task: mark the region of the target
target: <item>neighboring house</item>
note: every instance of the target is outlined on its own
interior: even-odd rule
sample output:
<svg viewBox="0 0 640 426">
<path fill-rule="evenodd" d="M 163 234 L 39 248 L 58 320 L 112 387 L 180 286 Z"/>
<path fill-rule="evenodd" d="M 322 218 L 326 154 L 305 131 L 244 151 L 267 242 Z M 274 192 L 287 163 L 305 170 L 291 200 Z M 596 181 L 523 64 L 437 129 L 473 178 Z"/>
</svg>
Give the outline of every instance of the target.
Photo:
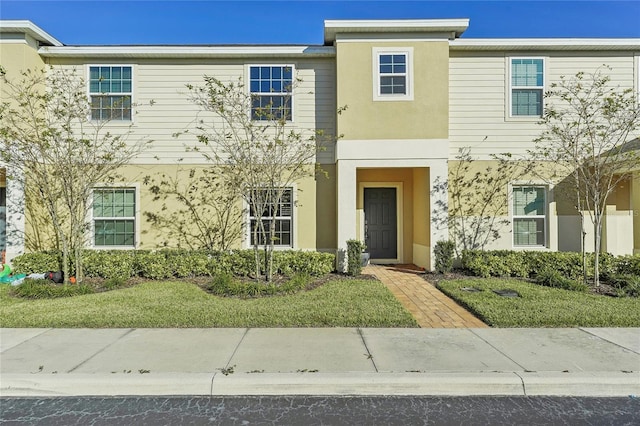
<svg viewBox="0 0 640 426">
<path fill-rule="evenodd" d="M 151 229 L 141 213 L 159 208 L 142 182 L 142 176 L 206 164 L 196 152 L 185 152 L 182 141 L 171 137 L 176 132 L 190 127 L 198 111 L 188 100 L 185 84 L 201 85 L 204 74 L 230 81 L 242 78 L 255 98 L 290 103 L 288 114 L 292 126 L 305 130 L 321 129 L 341 138 L 316 157 L 328 176 L 297 182 L 284 201 L 278 219 L 279 245 L 302 250 L 341 251 L 350 238 L 364 239 L 375 262 L 410 263 L 431 269 L 435 241 L 448 238 L 448 228 L 434 225 L 432 213 L 438 201 L 446 201 L 446 195 L 433 190 L 437 181 L 446 180 L 450 166 L 459 148 L 468 147 L 479 161 L 490 162 L 492 153 L 525 154 L 541 131 L 537 122 L 544 108 L 543 91 L 560 76 L 592 71 L 604 64 L 610 65 L 613 82 L 640 91 L 640 39 L 460 39 L 468 24 L 468 19 L 325 21 L 324 45 L 312 46 L 199 45 L 195 46 L 66 46 L 29 21 L 0 21 L 0 62 L 12 78 L 22 69 L 46 66 L 76 68 L 87 81 L 87 96 L 91 98 L 94 118 L 111 113 L 110 127 L 115 133 L 133 123 L 134 134 L 153 139 L 153 149 L 137 158 L 122 171 L 127 181 L 95 189 L 90 246 L 97 248 L 157 248 L 162 238 L 161 230 Z M 557 204 L 553 188 L 541 182 L 526 181 L 508 184 L 509 205 L 504 207 L 504 216 L 510 223 L 487 248 L 501 248 L 574 251 L 579 249 L 578 217 L 571 208 Z M 608 206 L 603 249 L 616 254 L 640 253 L 640 176 L 617 189 Z M 19 191 L 3 178 L 12 165 L 0 165 L 0 184 L 6 191 L 7 233 L 6 251 L 9 260 L 24 250 L 25 220 Z M 291 93 L 283 89 L 292 77 L 301 79 Z M 249 236 L 238 243 L 238 247 L 250 245 Z"/>
</svg>

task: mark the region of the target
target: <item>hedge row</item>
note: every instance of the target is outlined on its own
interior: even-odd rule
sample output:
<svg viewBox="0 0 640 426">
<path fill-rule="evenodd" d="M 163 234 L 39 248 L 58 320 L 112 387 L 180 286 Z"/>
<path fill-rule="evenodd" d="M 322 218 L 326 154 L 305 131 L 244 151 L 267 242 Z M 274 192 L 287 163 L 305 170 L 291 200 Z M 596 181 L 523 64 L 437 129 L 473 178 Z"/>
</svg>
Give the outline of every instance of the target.
<svg viewBox="0 0 640 426">
<path fill-rule="evenodd" d="M 239 250 L 226 252 L 214 251 L 196 251 L 163 249 L 155 251 L 143 250 L 84 250 L 83 255 L 84 276 L 111 279 L 127 279 L 135 276 L 152 279 L 182 278 L 200 276 L 213 276 L 221 274 L 228 274 L 238 276 L 249 276 L 255 274 L 255 256 L 253 250 Z M 291 276 L 302 273 L 311 276 L 321 276 L 334 270 L 335 255 L 328 253 L 289 250 L 273 252 L 273 273 Z M 26 253 L 14 259 L 12 263 L 15 273 L 39 273 L 61 269 L 61 254 L 55 250 L 46 252 Z M 260 272 L 264 274 L 264 252 L 260 251 Z M 70 269 L 74 273 L 72 259 Z"/>
<path fill-rule="evenodd" d="M 574 252 L 546 252 L 501 250 L 489 251 L 468 250 L 463 252 L 462 259 L 462 267 L 474 275 L 482 277 L 510 277 L 535 278 L 538 272 L 548 269 L 556 271 L 565 277 L 574 280 L 579 279 L 582 275 L 582 254 Z M 606 280 L 618 275 L 631 275 L 640 276 L 640 255 L 632 255 L 616 257 L 608 253 L 601 253 L 599 257 L 600 278 Z M 594 261 L 594 254 L 590 252 L 587 256 L 587 270 L 588 278 L 592 278 Z"/>
</svg>

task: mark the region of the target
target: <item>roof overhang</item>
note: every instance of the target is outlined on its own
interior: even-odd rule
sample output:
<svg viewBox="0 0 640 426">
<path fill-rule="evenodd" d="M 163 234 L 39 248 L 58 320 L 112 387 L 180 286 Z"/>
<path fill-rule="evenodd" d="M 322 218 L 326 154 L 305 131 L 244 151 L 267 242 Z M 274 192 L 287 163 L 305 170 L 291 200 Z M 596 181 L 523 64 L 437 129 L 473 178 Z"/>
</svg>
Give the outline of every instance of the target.
<svg viewBox="0 0 640 426">
<path fill-rule="evenodd" d="M 553 50 L 560 51 L 595 51 L 599 50 L 608 51 L 633 50 L 640 50 L 640 38 L 622 38 L 618 39 L 592 38 L 530 38 L 528 39 L 464 39 L 452 40 L 449 42 L 451 50 L 501 51 L 524 50 L 537 51 L 544 50 L 549 51 Z"/>
<path fill-rule="evenodd" d="M 40 45 L 55 46 L 63 46 L 63 44 L 52 36 L 30 21 L 26 20 L 0 20 L 0 33 L 23 33 L 28 35 L 38 41 Z"/>
<path fill-rule="evenodd" d="M 432 33 L 445 34 L 447 38 L 455 38 L 460 36 L 468 27 L 469 23 L 469 19 L 419 19 L 415 20 L 324 20 L 324 41 L 325 45 L 330 45 L 335 42 L 338 34 L 391 34 L 395 33 L 408 34 L 419 34 Z"/>
<path fill-rule="evenodd" d="M 273 46 L 262 45 L 258 46 L 227 45 L 207 46 L 203 45 L 189 46 L 172 45 L 174 46 L 79 46 L 45 47 L 40 48 L 38 52 L 44 57 L 55 58 L 167 58 L 266 58 L 274 57 L 287 58 L 331 57 L 335 56 L 335 48 L 328 46 L 287 46 L 283 45 Z"/>
</svg>

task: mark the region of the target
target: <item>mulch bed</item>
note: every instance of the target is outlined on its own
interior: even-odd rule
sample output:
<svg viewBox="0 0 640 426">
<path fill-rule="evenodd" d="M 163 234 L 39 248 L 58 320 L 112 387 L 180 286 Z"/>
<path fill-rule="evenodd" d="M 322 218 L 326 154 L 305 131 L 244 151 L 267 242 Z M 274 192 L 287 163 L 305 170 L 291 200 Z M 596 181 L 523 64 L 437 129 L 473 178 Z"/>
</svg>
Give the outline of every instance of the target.
<svg viewBox="0 0 640 426">
<path fill-rule="evenodd" d="M 86 277 L 82 284 L 93 287 L 96 293 L 104 292 L 132 287 L 148 282 L 156 281 L 148 278 L 134 277 L 130 278 L 117 287 L 109 287 L 105 284 L 109 281 L 103 278 L 91 277 Z M 365 274 L 355 277 L 350 276 L 341 273 L 333 272 L 317 278 L 309 283 L 302 291 L 309 291 L 317 288 L 327 283 L 337 280 L 377 280 L 376 276 Z M 213 278 L 209 276 L 196 276 L 198 277 L 180 278 L 171 278 L 166 280 L 173 280 L 191 283 L 196 285 L 210 294 L 209 285 Z M 281 275 L 275 275 L 272 282 L 276 284 L 283 284 L 288 281 L 288 277 Z M 248 282 L 255 280 L 251 277 L 234 277 L 234 279 Z"/>
<path fill-rule="evenodd" d="M 443 273 L 431 272 L 427 271 L 422 276 L 425 280 L 437 286 L 440 281 L 449 280 L 480 278 L 475 276 L 465 274 L 463 271 L 455 270 L 451 272 L 442 274 Z M 589 286 L 589 292 L 592 294 L 611 297 L 619 297 L 619 295 L 616 288 L 601 280 L 599 288 L 592 285 Z M 512 277 L 512 279 L 516 279 L 535 284 L 535 281 L 531 279 L 517 278 Z"/>
</svg>

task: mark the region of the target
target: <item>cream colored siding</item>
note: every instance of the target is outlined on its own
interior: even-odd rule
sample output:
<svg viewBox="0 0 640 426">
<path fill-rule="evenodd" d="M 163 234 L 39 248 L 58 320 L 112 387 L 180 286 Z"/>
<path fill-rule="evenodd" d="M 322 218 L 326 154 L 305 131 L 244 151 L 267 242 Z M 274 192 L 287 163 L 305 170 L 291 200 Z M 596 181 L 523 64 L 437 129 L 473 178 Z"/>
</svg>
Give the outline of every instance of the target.
<svg viewBox="0 0 640 426">
<path fill-rule="evenodd" d="M 459 148 L 468 146 L 472 148 L 472 154 L 486 159 L 490 154 L 508 152 L 521 156 L 534 146 L 532 140 L 542 132 L 535 117 L 510 117 L 509 83 L 507 79 L 509 66 L 509 57 L 541 57 L 545 59 L 545 88 L 548 89 L 551 82 L 558 81 L 560 76 L 571 76 L 581 71 L 593 72 L 604 64 L 610 66 L 611 70 L 602 69 L 611 77 L 614 84 L 624 87 L 633 87 L 634 66 L 632 53 L 616 53 L 615 56 L 588 52 L 464 52 L 453 50 L 450 55 L 450 134 L 450 157 L 456 156 Z"/>
<path fill-rule="evenodd" d="M 249 64 L 294 64 L 296 75 L 301 81 L 294 90 L 294 120 L 291 126 L 311 134 L 315 128 L 323 129 L 328 134 L 335 134 L 335 73 L 332 60 L 254 60 L 250 59 L 236 60 L 140 60 L 133 59 L 116 61 L 70 61 L 52 60 L 53 65 L 76 69 L 86 79 L 89 65 L 113 64 L 133 65 L 133 102 L 137 105 L 134 109 L 132 133 L 128 138 L 131 142 L 145 137 L 153 141 L 153 148 L 137 158 L 133 163 L 174 163 L 180 158 L 185 163 L 197 164 L 203 162 L 199 154 L 185 152 L 184 145 L 193 145 L 196 119 L 201 118 L 212 122 L 216 121 L 212 114 L 200 113 L 198 108 L 188 100 L 189 92 L 186 85 L 203 85 L 203 75 L 213 76 L 224 81 L 237 81 L 246 79 Z M 115 133 L 127 131 L 129 122 L 113 122 L 108 124 L 109 129 Z M 318 157 L 321 162 L 333 162 L 333 144 Z M 176 139 L 171 135 L 187 130 L 191 132 Z"/>
</svg>

